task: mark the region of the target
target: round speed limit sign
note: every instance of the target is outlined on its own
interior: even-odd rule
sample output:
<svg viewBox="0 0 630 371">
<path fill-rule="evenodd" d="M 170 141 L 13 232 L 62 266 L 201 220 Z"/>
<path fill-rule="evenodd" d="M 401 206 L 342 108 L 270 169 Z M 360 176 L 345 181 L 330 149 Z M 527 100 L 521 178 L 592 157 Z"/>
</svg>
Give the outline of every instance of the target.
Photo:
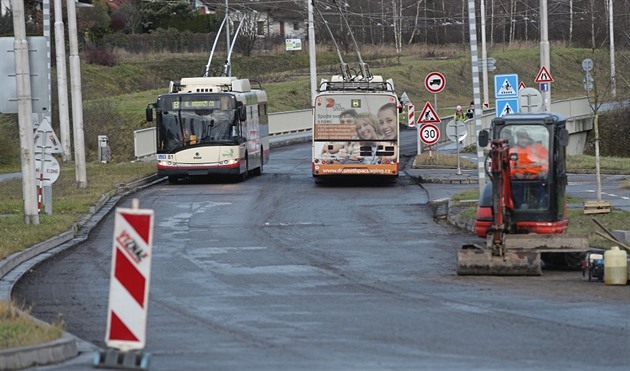
<svg viewBox="0 0 630 371">
<path fill-rule="evenodd" d="M 437 143 L 439 139 L 440 135 L 439 129 L 436 125 L 428 123 L 430 124 L 425 124 L 420 128 L 419 132 L 420 140 L 427 145 L 432 145 Z"/>
</svg>

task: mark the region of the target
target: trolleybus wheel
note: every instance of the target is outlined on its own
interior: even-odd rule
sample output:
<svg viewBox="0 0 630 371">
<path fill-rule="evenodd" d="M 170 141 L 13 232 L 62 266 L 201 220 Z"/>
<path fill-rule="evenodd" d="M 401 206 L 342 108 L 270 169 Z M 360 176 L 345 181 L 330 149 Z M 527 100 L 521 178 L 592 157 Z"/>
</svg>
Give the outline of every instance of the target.
<svg viewBox="0 0 630 371">
<path fill-rule="evenodd" d="M 249 173 L 249 166 L 248 155 L 246 152 L 245 156 L 246 168 L 245 172 L 240 175 L 241 181 L 243 181 L 247 180 Z"/>
<path fill-rule="evenodd" d="M 257 176 L 261 176 L 263 172 L 264 155 L 263 154 L 263 147 L 261 147 L 260 152 L 261 153 L 260 160 L 260 166 L 257 168 L 253 170 L 253 174 Z"/>
</svg>

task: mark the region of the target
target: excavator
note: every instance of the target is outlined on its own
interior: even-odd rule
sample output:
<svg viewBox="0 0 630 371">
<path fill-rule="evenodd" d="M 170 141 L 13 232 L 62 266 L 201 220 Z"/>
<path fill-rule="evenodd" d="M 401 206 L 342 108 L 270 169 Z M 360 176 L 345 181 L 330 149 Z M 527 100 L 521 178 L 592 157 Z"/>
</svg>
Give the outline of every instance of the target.
<svg viewBox="0 0 630 371">
<path fill-rule="evenodd" d="M 489 130 L 480 131 L 477 142 L 481 148 L 490 145 L 484 168 L 490 180 L 485 186 L 480 196 L 475 223 L 475 233 L 486 240 L 485 245 L 468 244 L 461 247 L 457 256 L 457 275 L 494 275 L 505 276 L 516 275 L 527 276 L 542 275 L 542 267 L 547 261 L 570 260 L 589 249 L 588 238 L 567 235 L 568 222 L 566 210 L 566 189 L 567 183 L 566 160 L 566 149 L 569 139 L 565 117 L 560 114 L 547 112 L 543 113 L 519 113 L 506 115 L 493 119 Z"/>
</svg>

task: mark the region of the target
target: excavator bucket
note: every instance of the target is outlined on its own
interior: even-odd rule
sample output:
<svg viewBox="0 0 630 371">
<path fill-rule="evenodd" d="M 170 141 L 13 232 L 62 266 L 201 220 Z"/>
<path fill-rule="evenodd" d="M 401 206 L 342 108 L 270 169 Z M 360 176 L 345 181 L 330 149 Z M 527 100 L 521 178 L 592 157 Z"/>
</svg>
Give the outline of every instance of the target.
<svg viewBox="0 0 630 371">
<path fill-rule="evenodd" d="M 458 251 L 457 260 L 457 275 L 479 275 L 502 276 L 537 276 L 542 275 L 541 253 L 534 251 L 521 250 L 507 251 L 502 256 L 493 254 L 490 248 L 484 247 L 477 245 L 465 245 Z"/>
<path fill-rule="evenodd" d="M 518 234 L 510 235 L 504 235 L 503 244 L 504 253 L 502 255 L 495 252 L 491 247 L 491 237 L 488 237 L 488 246 L 470 245 L 465 245 L 458 251 L 457 260 L 457 275 L 521 276 L 535 276 L 542 275 L 542 269 L 543 265 L 541 255 L 546 253 L 561 254 L 585 253 L 589 248 L 588 238 L 584 237 L 561 235 Z"/>
</svg>

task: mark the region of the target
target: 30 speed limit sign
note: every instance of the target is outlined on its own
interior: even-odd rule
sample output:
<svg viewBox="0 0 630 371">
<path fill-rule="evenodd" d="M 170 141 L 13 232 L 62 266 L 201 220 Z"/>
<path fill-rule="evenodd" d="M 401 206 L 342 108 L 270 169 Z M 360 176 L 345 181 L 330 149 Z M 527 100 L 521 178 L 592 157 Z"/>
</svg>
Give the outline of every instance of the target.
<svg viewBox="0 0 630 371">
<path fill-rule="evenodd" d="M 419 132 L 420 140 L 427 145 L 432 145 L 437 143 L 439 139 L 440 135 L 439 129 L 436 125 L 432 124 L 425 124 L 420 128 Z"/>
</svg>

